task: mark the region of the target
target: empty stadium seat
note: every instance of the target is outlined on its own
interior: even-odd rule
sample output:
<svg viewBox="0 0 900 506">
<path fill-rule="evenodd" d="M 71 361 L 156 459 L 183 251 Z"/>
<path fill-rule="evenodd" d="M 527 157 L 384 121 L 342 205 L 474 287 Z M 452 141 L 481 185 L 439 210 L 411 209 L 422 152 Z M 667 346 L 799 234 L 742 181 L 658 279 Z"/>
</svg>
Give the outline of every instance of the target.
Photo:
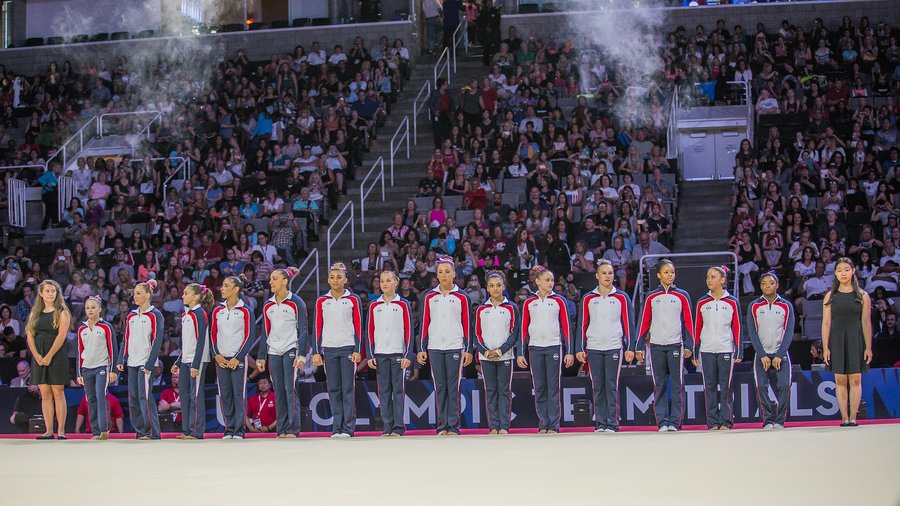
<svg viewBox="0 0 900 506">
<path fill-rule="evenodd" d="M 130 36 L 128 32 L 119 31 L 121 32 L 113 32 L 110 36 L 110 40 L 127 40 L 131 37 Z"/>
<path fill-rule="evenodd" d="M 48 37 L 46 41 L 46 45 L 60 45 L 65 43 L 65 39 L 63 37 L 55 36 L 53 37 Z"/>
<path fill-rule="evenodd" d="M 291 22 L 291 26 L 294 27 L 303 27 L 308 25 L 311 19 L 307 18 L 296 18 Z"/>
<path fill-rule="evenodd" d="M 26 47 L 30 47 L 43 46 L 44 44 L 44 39 L 40 37 L 32 37 L 26 39 L 24 45 Z"/>
<path fill-rule="evenodd" d="M 539 4 L 519 4 L 519 14 L 534 14 L 539 12 Z"/>
<path fill-rule="evenodd" d="M 311 26 L 326 26 L 331 24 L 331 22 L 329 18 L 325 17 L 321 17 L 319 18 L 315 18 L 311 19 Z"/>
<path fill-rule="evenodd" d="M 275 20 L 277 21 L 272 21 L 270 25 L 270 28 L 275 29 L 279 29 L 288 28 L 290 24 L 287 20 Z"/>
<path fill-rule="evenodd" d="M 268 24 L 261 22 L 255 22 L 249 25 L 249 30 L 252 31 L 267 29 L 269 28 Z"/>
</svg>

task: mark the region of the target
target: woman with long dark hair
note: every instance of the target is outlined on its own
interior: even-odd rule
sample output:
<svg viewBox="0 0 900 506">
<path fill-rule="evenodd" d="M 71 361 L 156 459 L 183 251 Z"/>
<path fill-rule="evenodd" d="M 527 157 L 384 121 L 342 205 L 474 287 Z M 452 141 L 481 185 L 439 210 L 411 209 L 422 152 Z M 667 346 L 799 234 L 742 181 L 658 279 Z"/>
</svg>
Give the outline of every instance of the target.
<svg viewBox="0 0 900 506">
<path fill-rule="evenodd" d="M 64 389 L 69 380 L 68 361 L 65 351 L 60 352 L 66 341 L 66 334 L 69 330 L 71 315 L 63 298 L 61 287 L 56 281 L 47 280 L 40 283 L 37 288 L 37 296 L 29 314 L 25 330 L 29 350 L 32 356 L 31 373 L 31 382 L 38 385 L 41 394 L 42 412 L 47 431 L 36 439 L 54 439 L 53 429 L 54 415 L 56 418 L 58 439 L 66 439 L 65 430 L 67 407 Z"/>
<path fill-rule="evenodd" d="M 866 371 L 873 358 L 872 347 L 871 301 L 869 295 L 858 286 L 854 265 L 850 259 L 843 257 L 836 261 L 833 286 L 826 294 L 823 303 L 822 336 L 824 359 L 829 369 L 834 373 L 836 386 L 836 395 L 842 417 L 841 427 L 857 426 L 857 415 L 861 399 L 861 373 Z"/>
</svg>

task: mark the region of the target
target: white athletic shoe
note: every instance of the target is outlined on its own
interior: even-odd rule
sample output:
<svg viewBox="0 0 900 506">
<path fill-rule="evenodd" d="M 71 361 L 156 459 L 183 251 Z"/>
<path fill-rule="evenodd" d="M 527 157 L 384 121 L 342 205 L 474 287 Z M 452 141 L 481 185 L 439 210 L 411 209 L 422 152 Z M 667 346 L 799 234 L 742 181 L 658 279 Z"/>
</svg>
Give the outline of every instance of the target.
<svg viewBox="0 0 900 506">
<path fill-rule="evenodd" d="M 245 438 L 241 435 L 233 435 L 231 438 L 231 439 L 236 440 L 242 440 Z"/>
<path fill-rule="evenodd" d="M 658 432 L 665 432 L 669 431 L 669 427 L 667 426 L 661 426 L 660 428 L 659 426 Z"/>
<path fill-rule="evenodd" d="M 613 429 L 608 428 L 603 431 L 606 433 L 613 433 L 617 432 Z"/>
<path fill-rule="evenodd" d="M 437 433 L 438 436 L 443 436 L 447 435 L 448 431 L 444 430 L 442 430 Z"/>
<path fill-rule="evenodd" d="M 781 424 L 777 424 L 777 422 L 774 426 L 775 429 L 782 429 L 785 427 Z"/>
<path fill-rule="evenodd" d="M 763 426 L 763 430 L 772 430 L 776 427 L 773 424 L 769 423 L 768 423 Z"/>
<path fill-rule="evenodd" d="M 669 425 L 667 428 L 668 431 L 673 432 L 677 432 L 678 430 L 675 426 Z"/>
<path fill-rule="evenodd" d="M 341 437 L 341 434 L 339 433 L 334 433 L 329 437 L 333 439 Z"/>
<path fill-rule="evenodd" d="M 336 433 L 338 434 L 334 434 L 330 437 L 335 438 L 350 438 L 351 436 L 350 434 L 342 433 Z"/>
<path fill-rule="evenodd" d="M 596 433 L 602 433 L 606 431 L 606 430 L 602 428 L 598 428 L 593 431 Z"/>
<path fill-rule="evenodd" d="M 222 439 L 224 440 L 227 439 L 233 439 L 233 436 L 231 435 L 223 435 Z"/>
</svg>

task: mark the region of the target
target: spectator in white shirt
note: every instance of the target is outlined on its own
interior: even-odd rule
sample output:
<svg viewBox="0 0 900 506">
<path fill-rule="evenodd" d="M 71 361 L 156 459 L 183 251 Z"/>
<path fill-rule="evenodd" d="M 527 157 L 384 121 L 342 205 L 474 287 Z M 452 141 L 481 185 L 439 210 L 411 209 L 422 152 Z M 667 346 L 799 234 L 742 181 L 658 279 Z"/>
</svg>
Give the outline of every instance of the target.
<svg viewBox="0 0 900 506">
<path fill-rule="evenodd" d="M 337 45 L 334 47 L 334 51 L 330 57 L 329 55 L 328 61 L 329 65 L 338 65 L 342 61 L 347 61 L 347 55 L 344 53 L 341 45 Z"/>
</svg>

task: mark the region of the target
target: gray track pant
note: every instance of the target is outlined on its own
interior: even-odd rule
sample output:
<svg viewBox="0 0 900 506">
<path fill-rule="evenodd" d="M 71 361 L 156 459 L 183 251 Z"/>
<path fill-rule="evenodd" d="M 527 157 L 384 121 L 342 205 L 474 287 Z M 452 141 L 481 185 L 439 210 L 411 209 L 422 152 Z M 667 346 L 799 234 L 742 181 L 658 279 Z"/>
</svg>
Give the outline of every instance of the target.
<svg viewBox="0 0 900 506">
<path fill-rule="evenodd" d="M 129 416 L 136 433 L 137 437 L 150 437 L 156 439 L 160 439 L 160 431 L 156 400 L 152 393 L 152 374 L 146 374 L 142 371 L 142 367 L 128 367 L 128 392 Z"/>
<path fill-rule="evenodd" d="M 512 359 L 495 361 L 489 360 L 482 360 L 481 365 L 485 388 L 485 402 L 489 428 L 497 430 L 504 429 L 508 431 L 510 427 L 511 391 L 511 384 L 513 368 Z"/>
<path fill-rule="evenodd" d="M 458 350 L 428 350 L 434 384 L 437 416 L 436 432 L 447 431 L 460 433 L 460 391 L 459 387 L 462 369 L 462 349 Z"/>
<path fill-rule="evenodd" d="M 246 398 L 246 369 L 244 360 L 234 370 L 217 366 L 218 384 L 222 412 L 225 423 L 224 435 L 244 437 L 245 429 L 244 423 Z M 226 357 L 227 361 L 233 357 Z"/>
<path fill-rule="evenodd" d="M 782 360 L 780 370 L 776 370 L 771 366 L 768 371 L 764 371 L 758 356 L 754 360 L 754 374 L 758 396 L 760 414 L 764 424 L 779 424 L 784 425 L 788 412 L 792 381 L 792 365 L 790 356 L 786 354 Z M 776 394 L 776 401 L 772 401 L 769 395 L 769 385 Z"/>
<path fill-rule="evenodd" d="M 559 431 L 561 411 L 560 398 L 561 354 L 561 347 L 557 346 L 549 347 L 529 347 L 530 355 L 530 363 L 535 395 L 535 406 L 538 419 L 539 430 L 548 430 Z"/>
<path fill-rule="evenodd" d="M 405 404 L 404 373 L 400 366 L 401 354 L 375 354 L 377 369 L 377 382 L 379 395 L 380 411 L 383 423 L 383 433 L 403 434 L 405 430 L 404 415 Z"/>
<path fill-rule="evenodd" d="M 356 349 L 352 346 L 336 348 L 323 348 L 324 362 L 331 409 L 333 417 L 332 433 L 341 433 L 353 435 L 355 431 L 356 416 L 355 409 L 355 377 L 356 365 L 348 359 Z"/>
<path fill-rule="evenodd" d="M 682 428 L 683 408 L 683 348 L 681 344 L 672 345 L 648 345 L 651 370 L 654 380 L 654 408 L 658 427 L 673 426 L 678 429 Z M 671 399 L 669 395 L 669 383 L 671 379 Z"/>
<path fill-rule="evenodd" d="M 275 392 L 276 408 L 276 429 L 277 435 L 291 434 L 296 435 L 300 432 L 299 421 L 299 404 L 297 396 L 296 383 L 297 372 L 293 365 L 297 355 L 296 349 L 292 349 L 282 355 L 267 354 L 267 365 Z"/>
<path fill-rule="evenodd" d="M 190 374 L 190 365 L 181 363 L 179 367 L 179 394 L 181 402 L 182 420 L 182 431 L 184 435 L 188 435 L 203 440 L 206 422 L 206 413 L 204 380 L 207 363 L 201 363 L 198 377 L 192 378 Z"/>
<path fill-rule="evenodd" d="M 93 435 L 97 436 L 102 432 L 107 432 L 110 430 L 109 423 L 109 416 L 107 396 L 108 376 L 108 366 L 101 366 L 96 368 L 82 369 L 82 376 L 84 383 L 85 394 L 88 404 L 89 420 Z"/>
<path fill-rule="evenodd" d="M 700 352 L 701 369 L 704 385 L 704 394 L 706 406 L 707 427 L 733 427 L 733 399 L 731 389 L 734 353 L 706 353 Z"/>
<path fill-rule="evenodd" d="M 618 431 L 619 425 L 619 402 L 618 391 L 619 375 L 622 359 L 622 350 L 601 351 L 595 350 L 587 350 L 587 355 L 592 386 L 595 425 L 595 429 L 610 429 Z"/>
</svg>

